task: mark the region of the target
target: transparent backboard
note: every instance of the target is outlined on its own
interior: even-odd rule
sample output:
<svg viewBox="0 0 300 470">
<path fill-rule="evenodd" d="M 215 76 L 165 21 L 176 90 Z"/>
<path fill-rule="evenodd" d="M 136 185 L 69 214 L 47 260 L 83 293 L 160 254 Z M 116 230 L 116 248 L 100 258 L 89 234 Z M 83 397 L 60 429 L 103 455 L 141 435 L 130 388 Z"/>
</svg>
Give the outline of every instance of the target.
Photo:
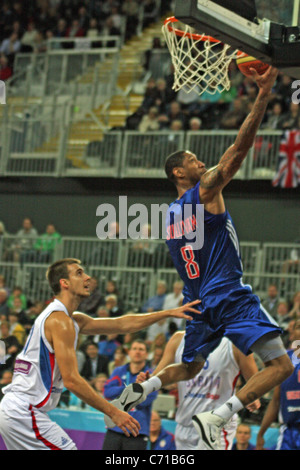
<svg viewBox="0 0 300 470">
<path fill-rule="evenodd" d="M 250 55 L 265 63 L 271 64 L 286 74 L 294 78 L 300 79 L 300 33 L 299 10 L 300 0 L 189 0 L 175 0 L 175 6 L 174 17 L 193 28 L 197 32 L 211 36 L 218 40 Z"/>
<path fill-rule="evenodd" d="M 287 26 L 295 26 L 300 24 L 299 15 L 299 0 L 256 0 L 256 5 L 258 17 L 261 19 L 266 18 L 272 21 L 285 24 Z"/>
</svg>

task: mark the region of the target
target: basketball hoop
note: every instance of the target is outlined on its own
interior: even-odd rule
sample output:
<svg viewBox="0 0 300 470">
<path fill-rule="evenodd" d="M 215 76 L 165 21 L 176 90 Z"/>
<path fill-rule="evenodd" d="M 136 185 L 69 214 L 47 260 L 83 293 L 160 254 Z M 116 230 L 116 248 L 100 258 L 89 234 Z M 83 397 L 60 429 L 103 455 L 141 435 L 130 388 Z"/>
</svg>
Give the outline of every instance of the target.
<svg viewBox="0 0 300 470">
<path fill-rule="evenodd" d="M 183 25 L 183 29 L 178 29 L 174 28 L 174 23 L 179 23 L 175 17 L 170 17 L 165 20 L 162 30 L 166 43 L 170 52 L 174 69 L 174 83 L 173 88 L 176 92 L 183 88 L 188 93 L 194 90 L 200 95 L 206 91 L 211 94 L 230 89 L 230 80 L 228 74 L 228 70 L 230 62 L 237 57 L 237 50 L 232 50 L 230 46 L 219 41 L 210 36 L 194 33 L 191 27 L 187 25 Z"/>
</svg>

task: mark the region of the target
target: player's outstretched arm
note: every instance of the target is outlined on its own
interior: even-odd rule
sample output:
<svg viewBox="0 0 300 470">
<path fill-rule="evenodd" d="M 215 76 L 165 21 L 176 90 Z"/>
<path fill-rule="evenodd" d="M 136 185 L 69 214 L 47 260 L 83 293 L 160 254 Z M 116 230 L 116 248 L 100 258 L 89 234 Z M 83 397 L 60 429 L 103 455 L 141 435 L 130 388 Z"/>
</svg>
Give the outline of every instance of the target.
<svg viewBox="0 0 300 470">
<path fill-rule="evenodd" d="M 104 318 L 94 319 L 80 312 L 74 313 L 73 317 L 77 322 L 80 329 L 80 333 L 88 335 L 103 334 L 124 334 L 129 332 L 132 333 L 142 330 L 163 319 L 172 317 L 185 319 L 188 320 L 192 320 L 192 317 L 185 312 L 200 314 L 202 313 L 195 308 L 200 302 L 200 300 L 196 300 L 178 308 L 145 314 L 128 314 L 121 317 L 111 318 Z"/>
<path fill-rule="evenodd" d="M 263 436 L 272 423 L 277 421 L 280 405 L 280 385 L 274 388 L 273 396 L 269 403 L 261 424 L 261 426 L 258 433 L 257 438 L 256 450 L 263 450 L 264 446 L 264 440 Z"/>
<path fill-rule="evenodd" d="M 202 192 L 206 190 L 211 191 L 220 190 L 227 185 L 239 169 L 249 150 L 253 146 L 256 134 L 259 128 L 267 107 L 272 88 L 278 75 L 277 69 L 270 67 L 262 76 L 258 75 L 256 71 L 252 68 L 253 77 L 259 88 L 259 92 L 255 102 L 251 111 L 245 120 L 240 129 L 234 143 L 224 154 L 221 158 L 218 165 L 208 171 L 202 176 L 200 186 Z"/>
<path fill-rule="evenodd" d="M 76 354 L 74 347 L 75 335 L 74 325 L 72 319 L 67 317 L 64 312 L 53 312 L 50 317 L 46 320 L 45 327 L 45 332 L 47 340 L 53 347 L 56 359 L 63 381 L 65 387 L 79 398 L 92 407 L 108 415 L 117 426 L 121 428 L 125 435 L 129 437 L 130 433 L 134 436 L 138 435 L 140 427 L 139 423 L 132 416 L 118 409 L 106 400 L 97 394 L 89 384 L 79 375 Z"/>
</svg>

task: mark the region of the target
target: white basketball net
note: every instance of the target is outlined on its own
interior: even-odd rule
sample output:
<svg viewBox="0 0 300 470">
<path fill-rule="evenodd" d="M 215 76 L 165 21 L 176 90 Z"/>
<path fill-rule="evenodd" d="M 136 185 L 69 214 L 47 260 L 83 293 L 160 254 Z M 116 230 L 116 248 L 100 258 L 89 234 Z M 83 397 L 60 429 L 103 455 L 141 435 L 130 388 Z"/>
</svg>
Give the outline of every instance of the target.
<svg viewBox="0 0 300 470">
<path fill-rule="evenodd" d="M 174 69 L 174 81 L 173 88 L 176 92 L 183 88 L 188 93 L 194 90 L 200 95 L 206 91 L 211 94 L 230 89 L 230 80 L 228 74 L 228 70 L 231 60 L 237 58 L 237 50 L 233 50 L 229 45 L 224 44 L 209 37 L 204 34 L 195 34 L 188 25 L 184 25 L 184 29 L 180 30 L 176 29 L 173 25 L 177 27 L 178 23 L 175 18 L 169 18 L 162 27 L 162 31 L 167 45 L 170 52 Z"/>
</svg>

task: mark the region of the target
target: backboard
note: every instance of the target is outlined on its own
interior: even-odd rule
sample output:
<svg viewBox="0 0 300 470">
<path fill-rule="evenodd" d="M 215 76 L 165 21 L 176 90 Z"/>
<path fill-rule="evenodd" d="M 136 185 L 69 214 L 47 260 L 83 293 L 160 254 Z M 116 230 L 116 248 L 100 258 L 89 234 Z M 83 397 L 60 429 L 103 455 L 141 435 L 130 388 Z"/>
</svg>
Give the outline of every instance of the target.
<svg viewBox="0 0 300 470">
<path fill-rule="evenodd" d="M 176 0 L 174 15 L 179 20 L 193 27 L 196 31 L 210 35 L 231 46 L 257 58 L 257 59 L 275 66 L 284 73 L 294 78 L 300 78 L 300 53 L 299 0 Z"/>
</svg>

